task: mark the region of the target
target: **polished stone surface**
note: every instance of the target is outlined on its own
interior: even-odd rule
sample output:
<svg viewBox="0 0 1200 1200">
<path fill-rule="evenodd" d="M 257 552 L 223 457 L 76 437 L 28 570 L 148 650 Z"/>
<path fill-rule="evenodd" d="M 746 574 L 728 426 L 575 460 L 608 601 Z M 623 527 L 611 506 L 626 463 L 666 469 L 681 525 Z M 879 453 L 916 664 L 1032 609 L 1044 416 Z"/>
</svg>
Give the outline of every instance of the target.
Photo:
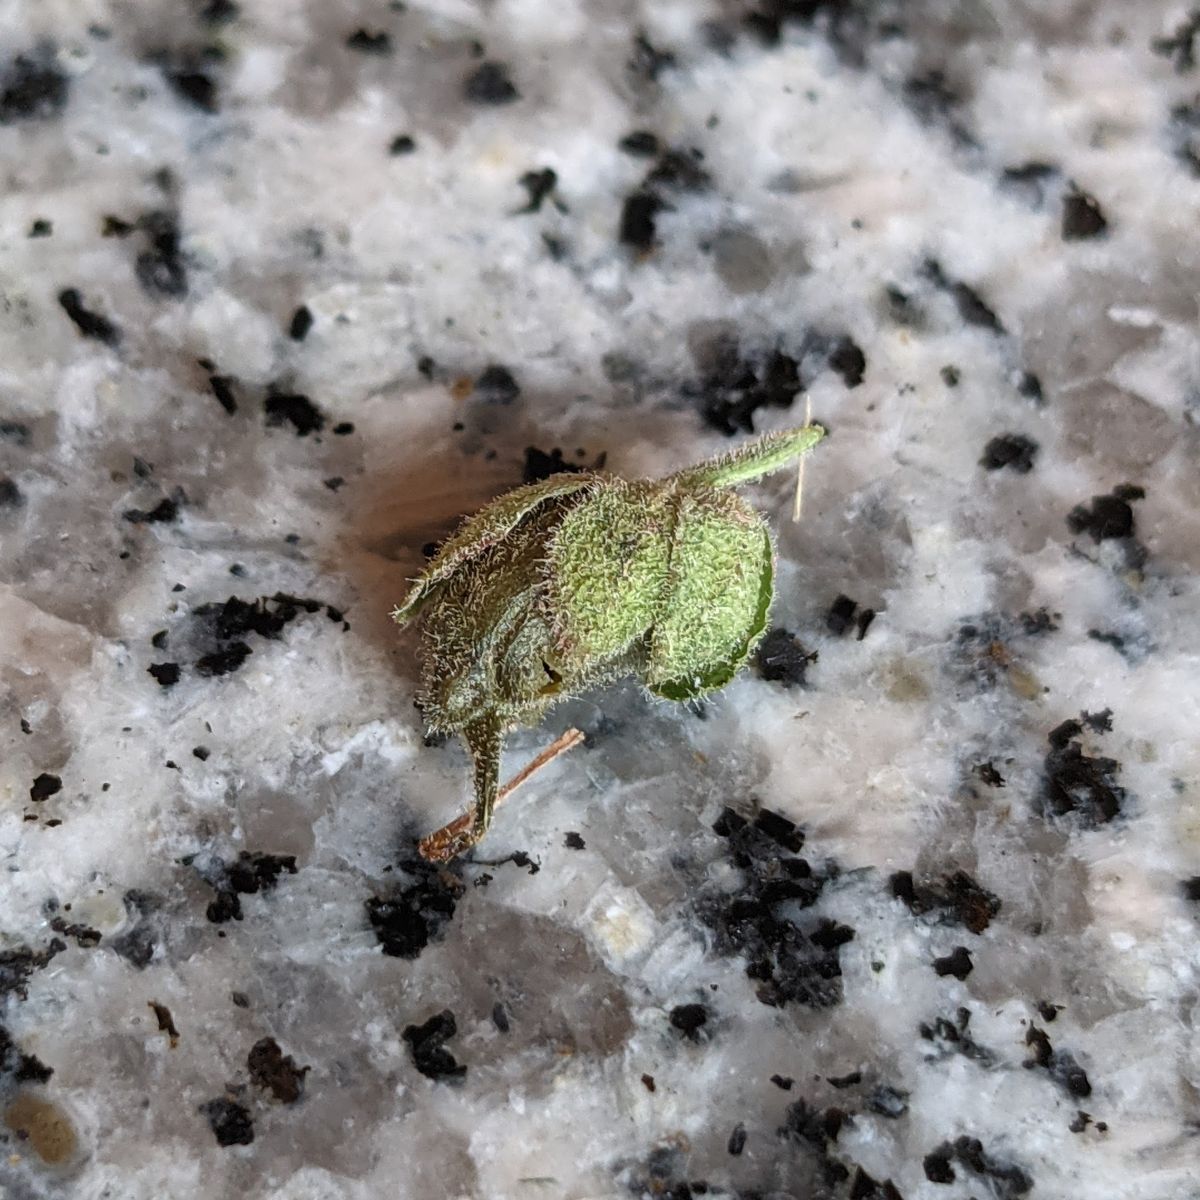
<svg viewBox="0 0 1200 1200">
<path fill-rule="evenodd" d="M 300 0 L 7 0 L 0 63 L 0 986 L 0 1192 L 26 1198 L 353 1200 L 650 1197 L 1177 1200 L 1198 1194 L 1200 930 L 1199 336 L 1200 22 L 1177 3 L 803 0 L 636 2 Z M 502 490 L 570 464 L 655 475 L 803 418 L 803 392 L 832 434 L 809 461 L 799 524 L 786 474 L 747 490 L 779 532 L 777 628 L 757 666 L 702 708 L 670 708 L 626 683 L 572 702 L 508 741 L 512 770 L 573 723 L 591 736 L 507 803 L 473 859 L 439 871 L 416 862 L 413 843 L 467 803 L 468 764 L 458 744 L 426 744 L 414 700 L 417 644 L 387 620 L 429 543 Z"/>
</svg>

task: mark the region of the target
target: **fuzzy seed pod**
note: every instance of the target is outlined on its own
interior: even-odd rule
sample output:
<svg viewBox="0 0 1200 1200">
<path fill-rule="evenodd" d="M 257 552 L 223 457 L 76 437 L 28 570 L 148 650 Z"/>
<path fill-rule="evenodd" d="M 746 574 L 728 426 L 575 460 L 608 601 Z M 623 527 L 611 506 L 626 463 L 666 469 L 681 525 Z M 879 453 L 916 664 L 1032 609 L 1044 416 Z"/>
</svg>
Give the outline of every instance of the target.
<svg viewBox="0 0 1200 1200">
<path fill-rule="evenodd" d="M 821 426 L 810 426 L 764 437 L 738 450 L 658 480 L 630 481 L 600 473 L 562 475 L 506 493 L 470 518 L 440 548 L 392 616 L 402 625 L 419 616 L 422 628 L 422 708 L 431 731 L 461 733 L 474 759 L 475 809 L 471 829 L 438 852 L 448 858 L 478 841 L 487 830 L 496 798 L 503 733 L 508 727 L 535 722 L 553 703 L 597 685 L 632 673 L 656 696 L 675 701 L 694 699 L 723 686 L 739 672 L 765 631 L 773 590 L 773 542 L 765 519 L 732 489 L 779 468 L 813 448 L 825 434 Z"/>
</svg>

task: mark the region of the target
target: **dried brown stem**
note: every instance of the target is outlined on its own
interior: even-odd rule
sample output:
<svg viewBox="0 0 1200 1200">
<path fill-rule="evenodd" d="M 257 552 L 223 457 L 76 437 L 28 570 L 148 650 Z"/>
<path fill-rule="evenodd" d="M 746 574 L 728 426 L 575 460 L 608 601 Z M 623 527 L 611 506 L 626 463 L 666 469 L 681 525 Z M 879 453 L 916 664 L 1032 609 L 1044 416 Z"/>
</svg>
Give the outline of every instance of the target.
<svg viewBox="0 0 1200 1200">
<path fill-rule="evenodd" d="M 431 862 L 448 862 L 469 845 L 467 838 L 472 826 L 474 814 L 472 810 L 462 814 L 449 823 L 420 841 L 417 848 L 422 857 Z M 497 794 L 496 805 L 502 802 L 530 778 L 560 755 L 580 744 L 586 736 L 578 728 L 570 728 L 503 785 Z"/>
</svg>

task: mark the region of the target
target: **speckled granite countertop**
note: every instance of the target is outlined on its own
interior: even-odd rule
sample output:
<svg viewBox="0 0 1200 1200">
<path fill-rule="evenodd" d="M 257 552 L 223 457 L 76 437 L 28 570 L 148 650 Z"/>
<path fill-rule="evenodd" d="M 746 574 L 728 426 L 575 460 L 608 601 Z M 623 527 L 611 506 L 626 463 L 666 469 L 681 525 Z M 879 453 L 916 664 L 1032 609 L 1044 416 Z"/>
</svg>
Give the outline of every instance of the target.
<svg viewBox="0 0 1200 1200">
<path fill-rule="evenodd" d="M 6 0 L 0 12 L 0 913 L 0 1190 L 5 1198 L 369 1200 L 715 1197 L 770 1200 L 1183 1200 L 1200 1196 L 1200 662 L 1200 328 L 1200 15 L 1177 3 L 1082 0 L 627 0 L 209 0 Z M 513 768 L 574 723 L 589 741 L 528 784 L 472 858 L 440 871 L 416 861 L 413 842 L 467 803 L 468 764 L 457 743 L 427 744 L 414 706 L 415 645 L 387 620 L 428 543 L 504 488 L 579 464 L 653 475 L 803 418 L 802 391 L 832 434 L 809 463 L 804 520 L 789 523 L 787 477 L 751 489 L 780 532 L 779 593 L 769 654 L 710 704 L 677 710 L 621 685 L 570 704 L 508 743 Z"/>
</svg>

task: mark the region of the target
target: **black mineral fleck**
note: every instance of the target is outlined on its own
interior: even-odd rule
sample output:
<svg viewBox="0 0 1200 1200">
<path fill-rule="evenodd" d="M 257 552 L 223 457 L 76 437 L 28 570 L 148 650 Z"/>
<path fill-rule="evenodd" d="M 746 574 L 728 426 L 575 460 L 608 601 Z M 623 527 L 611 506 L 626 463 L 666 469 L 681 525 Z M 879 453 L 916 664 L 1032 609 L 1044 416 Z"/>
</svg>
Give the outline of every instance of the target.
<svg viewBox="0 0 1200 1200">
<path fill-rule="evenodd" d="M 837 1142 L 843 1128 L 853 1124 L 850 1114 L 843 1109 L 835 1106 L 823 1110 L 801 1098 L 788 1106 L 785 1117 L 785 1124 L 776 1131 L 781 1139 L 807 1146 L 816 1155 L 824 1181 L 830 1193 L 850 1177 L 850 1171 L 837 1154 Z"/>
<path fill-rule="evenodd" d="M 1007 468 L 1019 474 L 1025 474 L 1032 471 L 1039 446 L 1032 439 L 1020 434 L 1004 434 L 990 439 L 985 448 L 979 464 L 988 470 L 997 470 Z"/>
<path fill-rule="evenodd" d="M 219 677 L 237 671 L 252 653 L 251 647 L 244 642 L 236 641 L 196 659 L 194 666 L 198 675 L 207 678 Z"/>
<path fill-rule="evenodd" d="M 907 871 L 895 872 L 890 879 L 891 894 L 905 903 L 915 915 L 931 914 L 941 922 L 962 925 L 974 934 L 982 933 L 1000 910 L 1001 904 L 999 897 L 982 887 L 965 871 L 957 870 L 946 875 L 939 881 L 915 882 L 912 873 Z"/>
<path fill-rule="evenodd" d="M 996 333 L 1004 332 L 1003 326 L 995 312 L 987 305 L 976 291 L 963 282 L 956 282 L 951 286 L 950 291 L 960 315 L 967 324 L 980 327 Z"/>
<path fill-rule="evenodd" d="M 219 1145 L 226 1147 L 236 1145 L 248 1145 L 254 1142 L 254 1128 L 251 1114 L 245 1106 L 227 1097 L 222 1097 L 211 1100 L 200 1106 L 199 1110 L 206 1118 Z"/>
<path fill-rule="evenodd" d="M 1093 196 L 1077 189 L 1073 189 L 1064 196 L 1061 226 L 1061 236 L 1064 241 L 1095 239 L 1104 236 L 1108 229 L 1108 223 L 1098 202 Z"/>
<path fill-rule="evenodd" d="M 289 323 L 288 336 L 293 341 L 302 342 L 310 331 L 314 323 L 314 318 L 310 309 L 305 305 L 301 305 L 293 313 Z"/>
<path fill-rule="evenodd" d="M 47 119 L 60 115 L 67 105 L 69 94 L 69 78 L 55 63 L 52 48 L 47 47 L 35 54 L 17 56 L 0 74 L 0 126 L 23 120 Z"/>
<path fill-rule="evenodd" d="M 923 322 L 923 316 L 912 296 L 892 283 L 885 287 L 882 298 L 888 315 L 896 324 L 908 327 L 919 327 Z M 947 381 L 949 386 L 954 386 L 957 382 L 957 377 L 952 384 Z M 950 369 L 957 374 L 955 367 Z"/>
<path fill-rule="evenodd" d="M 1131 538 L 1135 532 L 1135 516 L 1130 502 L 1144 499 L 1145 490 L 1136 485 L 1124 484 L 1114 488 L 1111 494 L 1093 496 L 1089 504 L 1079 504 L 1067 515 L 1067 525 L 1074 534 L 1086 533 L 1097 543 L 1105 540 Z"/>
<path fill-rule="evenodd" d="M 209 384 L 214 396 L 225 411 L 230 415 L 236 414 L 238 408 L 236 394 L 233 386 L 235 381 L 232 377 L 215 374 L 209 376 Z"/>
<path fill-rule="evenodd" d="M 701 921 L 712 930 L 717 951 L 745 959 L 747 975 L 757 982 L 756 995 L 761 1002 L 775 1008 L 793 1002 L 817 1009 L 841 1003 L 843 992 L 839 951 L 855 935 L 852 928 L 807 911 L 816 904 L 831 874 L 815 872 L 807 861 L 789 851 L 803 835 L 787 818 L 772 813 L 773 820 L 751 820 L 726 807 L 712 828 L 725 842 L 723 850 L 742 876 L 739 888 L 705 890 L 695 902 Z"/>
<path fill-rule="evenodd" d="M 755 665 L 760 677 L 767 681 L 780 683 L 786 688 L 807 685 L 807 668 L 818 659 L 817 652 L 808 652 L 798 638 L 788 630 L 776 627 L 770 630 L 761 641 L 755 655 Z"/>
<path fill-rule="evenodd" d="M 34 779 L 30 789 L 30 799 L 35 802 L 41 802 L 60 792 L 63 786 L 61 778 L 53 774 L 43 772 Z"/>
<path fill-rule="evenodd" d="M 365 903 L 368 919 L 385 955 L 414 960 L 431 942 L 441 939 L 465 890 L 462 878 L 451 869 L 440 869 L 415 856 L 401 865 L 410 879 L 385 896 L 371 896 Z"/>
<path fill-rule="evenodd" d="M 219 111 L 219 98 L 217 82 L 210 69 L 211 64 L 221 57 L 220 51 L 185 52 L 177 55 L 160 54 L 156 56 L 166 81 L 172 90 L 181 98 L 205 113 L 214 114 Z"/>
<path fill-rule="evenodd" d="M 347 37 L 345 43 L 346 47 L 364 54 L 383 56 L 390 54 L 392 49 L 391 39 L 385 31 L 369 31 L 363 28 L 359 28 Z"/>
<path fill-rule="evenodd" d="M 0 1082 L 7 1077 L 19 1082 L 46 1083 L 53 1075 L 54 1071 L 34 1055 L 23 1052 L 13 1040 L 7 1028 L 0 1024 Z"/>
<path fill-rule="evenodd" d="M 880 1181 L 871 1176 L 862 1167 L 856 1167 L 848 1195 L 848 1200 L 903 1200 L 901 1194 L 890 1179 Z"/>
<path fill-rule="evenodd" d="M 1045 403 L 1044 389 L 1039 376 L 1034 372 L 1027 370 L 1017 372 L 1015 379 L 1016 388 L 1019 394 L 1033 403 L 1035 407 L 1042 407 Z"/>
<path fill-rule="evenodd" d="M 705 190 L 711 182 L 710 177 L 701 165 L 703 154 L 697 148 L 679 149 L 671 148 L 662 152 L 655 164 L 645 177 L 644 186 L 651 188 L 666 188 L 681 192 L 696 192 Z"/>
<path fill-rule="evenodd" d="M 165 688 L 170 687 L 179 682 L 181 675 L 181 669 L 179 664 L 175 662 L 163 662 L 150 665 L 147 670 L 160 685 Z"/>
<path fill-rule="evenodd" d="M 1061 173 L 1054 165 L 1038 161 L 1029 161 L 1016 166 L 1006 168 L 1001 175 L 1000 184 L 1005 191 L 1019 198 L 1032 208 L 1040 208 L 1045 201 L 1051 184 L 1058 179 Z"/>
<path fill-rule="evenodd" d="M 521 393 L 520 387 L 511 371 L 505 366 L 498 364 L 489 364 L 475 381 L 474 392 L 484 403 L 503 405 L 511 404 Z"/>
<path fill-rule="evenodd" d="M 135 525 L 152 524 L 169 524 L 178 519 L 180 506 L 177 499 L 164 497 L 151 509 L 130 509 L 123 512 L 122 516 L 125 521 Z"/>
<path fill-rule="evenodd" d="M 638 31 L 635 36 L 632 56 L 628 64 L 629 70 L 635 75 L 650 82 L 655 82 L 662 71 L 675 65 L 676 59 L 674 53 L 657 49 L 649 40 L 644 31 Z"/>
<path fill-rule="evenodd" d="M 250 894 L 260 891 L 268 891 L 273 888 L 283 873 L 296 874 L 295 857 L 242 851 L 235 862 L 228 867 L 228 878 L 233 889 L 242 894 Z"/>
<path fill-rule="evenodd" d="M 1081 741 L 1085 725 L 1097 732 L 1105 732 L 1105 723 L 1099 719 L 1111 717 L 1107 710 L 1102 714 L 1082 714 L 1081 719 L 1065 721 L 1049 733 L 1048 738 L 1050 748 L 1044 760 L 1041 794 L 1042 809 L 1047 816 L 1069 817 L 1082 828 L 1096 828 L 1115 819 L 1120 813 L 1127 792 L 1115 779 L 1121 765 L 1113 759 L 1085 754 Z"/>
<path fill-rule="evenodd" d="M 488 60 L 482 63 L 468 76 L 464 83 L 464 93 L 467 99 L 473 103 L 489 105 L 502 105 L 514 102 L 520 98 L 520 94 L 510 77 L 508 66 L 501 62 Z"/>
<path fill-rule="evenodd" d="M 267 426 L 280 426 L 290 423 L 298 437 L 304 437 L 322 430 L 326 422 L 325 416 L 307 396 L 302 394 L 288 394 L 272 392 L 263 402 Z"/>
<path fill-rule="evenodd" d="M 936 260 L 928 260 L 924 267 L 924 274 L 934 286 L 948 294 L 954 302 L 960 316 L 964 323 L 998 334 L 1005 333 L 1004 328 L 998 316 L 977 291 L 965 283 L 949 278 Z"/>
<path fill-rule="evenodd" d="M 733 337 L 718 337 L 705 349 L 702 379 L 684 386 L 684 394 L 695 401 L 705 422 L 729 437 L 739 431 L 754 432 L 754 416 L 762 408 L 790 409 L 799 393 L 828 365 L 828 356 L 837 339 L 810 334 L 804 336 L 795 356 L 777 347 L 765 352 L 747 349 Z"/>
<path fill-rule="evenodd" d="M 695 1003 L 675 1006 L 671 1011 L 669 1015 L 670 1024 L 689 1040 L 695 1042 L 700 1040 L 709 1015 L 706 1007 L 702 1004 Z"/>
<path fill-rule="evenodd" d="M 957 114 L 962 106 L 962 97 L 951 87 L 942 71 L 935 69 L 912 77 L 905 81 L 902 92 L 904 100 L 911 111 L 923 124 L 953 127 L 958 121 Z"/>
<path fill-rule="evenodd" d="M 30 443 L 32 434 L 30 427 L 22 422 L 11 420 L 0 419 L 0 440 L 5 441 L 20 447 L 27 447 Z"/>
<path fill-rule="evenodd" d="M 1087 1073 L 1070 1052 L 1055 1050 L 1046 1031 L 1032 1023 L 1026 1033 L 1025 1044 L 1032 1048 L 1032 1057 L 1023 1064 L 1026 1068 L 1039 1068 L 1045 1070 L 1053 1080 L 1074 1098 L 1086 1098 L 1092 1094 L 1092 1088 Z"/>
<path fill-rule="evenodd" d="M 108 318 L 87 308 L 78 289 L 68 287 L 58 293 L 58 302 L 83 337 L 99 341 L 111 347 L 116 347 L 121 341 L 120 330 Z"/>
<path fill-rule="evenodd" d="M 551 168 L 546 168 L 524 172 L 519 179 L 519 185 L 527 191 L 528 201 L 524 206 L 516 211 L 521 214 L 535 213 L 540 212 L 544 200 L 552 195 L 558 180 L 557 173 Z"/>
<path fill-rule="evenodd" d="M 932 964 L 935 971 L 939 976 L 951 976 L 960 981 L 964 980 L 971 973 L 973 966 L 970 952 L 966 947 L 958 946 L 948 955 L 934 959 Z"/>
<path fill-rule="evenodd" d="M 104 217 L 101 229 L 101 236 L 107 238 L 111 237 L 124 238 L 129 236 L 137 230 L 137 223 L 128 221 L 111 214 Z"/>
<path fill-rule="evenodd" d="M 1029 1193 L 1033 1187 L 1033 1180 L 1023 1169 L 1013 1163 L 998 1159 L 984 1149 L 979 1139 L 963 1136 L 956 1139 L 952 1148 L 954 1158 L 973 1174 L 989 1183 L 997 1200 L 1014 1200 Z M 944 1146 L 938 1149 L 945 1155 L 951 1148 Z"/>
<path fill-rule="evenodd" d="M 1190 103 L 1182 103 L 1172 108 L 1168 128 L 1168 132 L 1173 146 L 1175 158 L 1193 178 L 1200 178 L 1200 141 L 1197 136 L 1200 132 L 1200 97 Z"/>
<path fill-rule="evenodd" d="M 217 894 L 206 910 L 208 921 L 218 924 L 243 919 L 239 895 L 271 892 L 275 888 L 284 873 L 297 874 L 295 856 L 245 851 L 240 851 L 236 860 L 227 864 L 217 858 L 205 873 L 208 881 Z"/>
<path fill-rule="evenodd" d="M 122 897 L 133 924 L 121 933 L 108 939 L 104 945 L 139 970 L 148 966 L 153 959 L 158 939 L 152 915 L 158 906 L 157 898 L 148 893 L 135 889 L 130 889 Z"/>
<path fill-rule="evenodd" d="M 242 912 L 240 901 L 235 893 L 227 891 L 218 892 L 217 898 L 209 904 L 206 910 L 206 915 L 209 921 L 218 924 L 222 924 L 232 920 L 242 920 Z"/>
<path fill-rule="evenodd" d="M 99 945 L 102 939 L 100 931 L 81 923 L 71 923 L 61 916 L 56 916 L 50 920 L 50 928 L 61 936 L 72 939 L 79 947 L 89 949 Z"/>
<path fill-rule="evenodd" d="M 636 130 L 623 137 L 618 144 L 619 149 L 632 157 L 652 158 L 657 156 L 660 150 L 660 142 L 656 135 L 649 131 L 643 130 Z"/>
<path fill-rule="evenodd" d="M 1092 628 L 1087 631 L 1087 636 L 1092 640 L 1109 646 L 1119 653 L 1125 654 L 1127 647 L 1126 638 L 1112 631 L 1104 631 Z"/>
<path fill-rule="evenodd" d="M 412 154 L 416 149 L 416 143 L 414 138 L 407 134 L 401 134 L 394 137 L 389 145 L 389 154 L 396 157 Z"/>
<path fill-rule="evenodd" d="M 1018 619 L 1023 633 L 1027 636 L 1039 636 L 1059 629 L 1058 621 L 1062 614 L 1057 612 L 1051 613 L 1044 605 L 1035 611 L 1022 613 Z"/>
<path fill-rule="evenodd" d="M 854 0 L 761 0 L 742 16 L 741 26 L 769 48 L 780 44 L 784 28 L 792 24 L 819 29 L 841 61 L 848 66 L 860 68 L 864 65 L 867 47 L 881 36 L 887 27 L 883 21 L 873 24 L 870 18 L 873 10 L 879 6 Z M 727 51 L 726 39 L 732 35 L 722 31 L 719 25 L 709 31 L 715 49 Z"/>
<path fill-rule="evenodd" d="M 56 954 L 60 954 L 68 947 L 61 937 L 52 937 L 44 950 L 36 950 L 26 946 L 19 946 L 9 950 L 0 950 L 0 1002 L 8 995 L 15 995 L 24 1001 L 25 995 L 25 983 L 34 971 L 41 971 Z"/>
<path fill-rule="evenodd" d="M 1200 34 L 1200 8 L 1194 8 L 1184 18 L 1170 35 L 1153 39 L 1150 45 L 1153 52 L 1171 60 L 1177 72 L 1181 74 L 1189 72 L 1196 66 L 1196 42 Z"/>
<path fill-rule="evenodd" d="M 211 25 L 221 25 L 235 20 L 240 15 L 240 6 L 232 0 L 206 0 L 200 10 L 199 15 L 200 20 Z"/>
<path fill-rule="evenodd" d="M 686 1177 L 687 1159 L 684 1152 L 673 1141 L 664 1140 L 652 1148 L 642 1161 L 630 1165 L 621 1177 L 624 1187 L 621 1194 L 641 1198 L 660 1198 L 664 1200 L 690 1200 L 716 1192 L 728 1200 L 762 1200 L 763 1193 L 755 1191 L 735 1191 L 710 1186 L 706 1180 Z M 653 1091 L 653 1077 L 647 1075 L 642 1078 L 648 1090 Z"/>
<path fill-rule="evenodd" d="M 657 239 L 657 216 L 669 207 L 657 194 L 651 191 L 640 189 L 627 196 L 624 200 L 620 219 L 618 236 L 621 243 L 641 252 L 647 252 L 655 246 Z"/>
<path fill-rule="evenodd" d="M 445 1046 L 445 1042 L 457 1034 L 457 1023 L 451 1010 L 445 1010 L 420 1025 L 407 1025 L 402 1034 L 404 1041 L 408 1043 L 414 1064 L 419 1072 L 430 1079 L 453 1081 L 460 1080 L 466 1075 L 467 1066 L 457 1062 L 454 1056 Z"/>
<path fill-rule="evenodd" d="M 840 593 L 833 602 L 826 616 L 826 625 L 830 633 L 839 637 L 845 635 L 853 625 L 857 604 L 852 598 Z"/>
<path fill-rule="evenodd" d="M 24 502 L 24 497 L 18 486 L 10 477 L 0 476 L 0 508 L 17 508 L 22 506 Z"/>
<path fill-rule="evenodd" d="M 525 451 L 525 458 L 522 475 L 523 483 L 527 484 L 541 481 L 559 473 L 577 473 L 583 470 L 581 466 L 564 460 L 561 449 L 556 447 L 548 454 L 533 446 L 528 446 Z"/>
<path fill-rule="evenodd" d="M 198 673 L 206 677 L 217 677 L 237 670 L 253 651 L 245 639 L 253 634 L 269 640 L 279 640 L 286 626 L 303 614 L 313 615 L 324 609 L 332 613 L 328 606 L 315 599 L 298 597 L 285 593 L 276 593 L 249 602 L 233 595 L 223 602 L 212 602 L 197 606 L 192 613 L 198 650 L 202 651 L 194 663 Z"/>
<path fill-rule="evenodd" d="M 849 336 L 841 336 L 835 342 L 827 358 L 829 368 L 841 377 L 847 388 L 856 388 L 863 382 L 866 366 L 866 358 L 861 348 Z"/>
<path fill-rule="evenodd" d="M 177 298 L 186 295 L 188 290 L 188 277 L 181 250 L 181 232 L 177 213 L 157 210 L 142 217 L 137 224 L 147 239 L 147 248 L 138 255 L 135 264 L 136 277 L 143 288 L 150 295 Z"/>
<path fill-rule="evenodd" d="M 976 765 L 973 769 L 973 774 L 989 787 L 1002 788 L 1006 786 L 1006 780 L 992 762 L 988 761 Z"/>
<path fill-rule="evenodd" d="M 931 1182 L 939 1184 L 949 1184 L 955 1182 L 956 1178 L 952 1163 L 953 1153 L 952 1147 L 944 1144 L 925 1156 L 923 1160 L 923 1168 L 927 1179 Z"/>
<path fill-rule="evenodd" d="M 929 1022 L 921 1022 L 917 1028 L 922 1040 L 929 1042 L 936 1058 L 958 1054 L 983 1067 L 992 1067 L 996 1061 L 996 1055 L 991 1049 L 976 1041 L 968 1031 L 971 1015 L 968 1009 L 959 1007 L 953 1020 L 940 1016 Z"/>
<path fill-rule="evenodd" d="M 909 1093 L 886 1084 L 880 1084 L 873 1088 L 866 1098 L 866 1105 L 869 1110 L 888 1119 L 899 1119 L 909 1111 Z"/>
<path fill-rule="evenodd" d="M 754 828 L 782 848 L 794 854 L 798 853 L 803 847 L 805 840 L 805 834 L 794 822 L 780 814 L 768 809 L 762 809 L 756 815 L 753 822 Z"/>
<path fill-rule="evenodd" d="M 280 1103 L 293 1104 L 303 1096 L 305 1077 L 311 1067 L 299 1067 L 292 1056 L 284 1054 L 274 1038 L 264 1037 L 255 1043 L 248 1054 L 247 1065 L 251 1081 L 258 1087 L 270 1092 Z"/>
</svg>

